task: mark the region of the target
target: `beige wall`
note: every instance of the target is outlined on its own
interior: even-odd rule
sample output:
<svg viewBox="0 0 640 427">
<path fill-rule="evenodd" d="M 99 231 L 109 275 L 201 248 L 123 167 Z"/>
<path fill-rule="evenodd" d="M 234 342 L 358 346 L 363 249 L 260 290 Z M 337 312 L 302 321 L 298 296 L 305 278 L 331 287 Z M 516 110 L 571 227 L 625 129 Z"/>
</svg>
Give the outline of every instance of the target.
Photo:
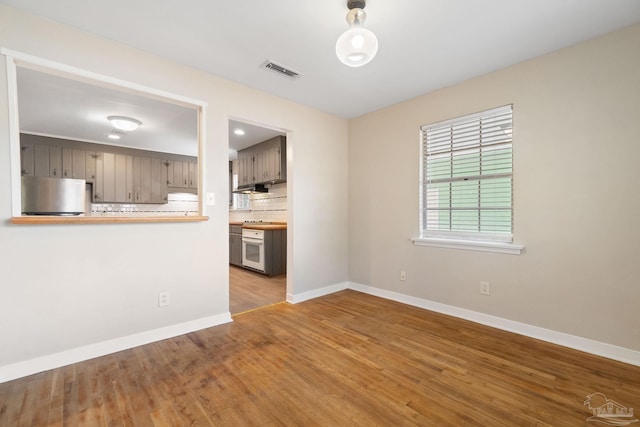
<svg viewBox="0 0 640 427">
<path fill-rule="evenodd" d="M 253 90 L 115 43 L 0 5 L 0 46 L 165 91 L 208 102 L 204 168 L 203 192 L 215 192 L 218 205 L 206 208 L 207 222 L 182 224 L 128 224 L 65 226 L 19 226 L 7 224 L 11 214 L 11 191 L 7 93 L 5 56 L 0 57 L 0 216 L 0 329 L 2 340 L 0 355 L 0 382 L 4 368 L 25 361 L 90 345 L 228 313 L 228 118 L 232 117 L 288 130 L 288 169 L 289 271 L 290 293 L 296 295 L 347 281 L 347 261 L 347 121 Z M 171 306 L 158 309 L 158 291 L 171 292 Z"/>
<path fill-rule="evenodd" d="M 640 24 L 606 36 L 501 70 L 352 120 L 349 125 L 349 281 L 632 349 L 640 351 L 640 228 L 637 223 L 640 206 L 640 163 Z M 525 252 L 520 256 L 415 246 L 408 240 L 419 235 L 419 129 L 422 125 L 508 104 L 514 103 L 514 243 L 525 244 Z M 479 281 L 490 281 L 491 297 L 479 295 Z M 399 270 L 407 270 L 407 282 L 399 282 Z"/>
</svg>

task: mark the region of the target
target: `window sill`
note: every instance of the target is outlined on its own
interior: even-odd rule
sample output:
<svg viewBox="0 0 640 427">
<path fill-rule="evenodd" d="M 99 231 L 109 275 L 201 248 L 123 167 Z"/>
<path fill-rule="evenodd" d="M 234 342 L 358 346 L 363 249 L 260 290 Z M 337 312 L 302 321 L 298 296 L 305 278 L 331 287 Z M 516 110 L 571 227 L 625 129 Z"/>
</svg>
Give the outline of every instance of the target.
<svg viewBox="0 0 640 427">
<path fill-rule="evenodd" d="M 477 251 L 499 253 L 516 255 L 520 255 L 524 249 L 525 246 L 511 243 L 497 242 L 477 241 L 471 240 L 453 239 L 426 237 L 422 237 L 420 238 L 412 238 L 414 245 L 419 246 L 435 247 L 452 249 L 456 249 Z"/>
</svg>

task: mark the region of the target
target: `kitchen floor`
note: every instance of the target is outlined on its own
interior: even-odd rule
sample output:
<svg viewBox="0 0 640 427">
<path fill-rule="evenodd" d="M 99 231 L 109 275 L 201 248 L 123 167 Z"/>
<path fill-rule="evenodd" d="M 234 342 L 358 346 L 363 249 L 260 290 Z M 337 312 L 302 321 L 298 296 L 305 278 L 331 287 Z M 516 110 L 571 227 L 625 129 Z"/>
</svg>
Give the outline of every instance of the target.
<svg viewBox="0 0 640 427">
<path fill-rule="evenodd" d="M 244 269 L 240 267 L 230 266 L 230 313 L 233 315 L 281 302 L 286 301 L 286 275 L 282 275 L 270 277 Z"/>
</svg>

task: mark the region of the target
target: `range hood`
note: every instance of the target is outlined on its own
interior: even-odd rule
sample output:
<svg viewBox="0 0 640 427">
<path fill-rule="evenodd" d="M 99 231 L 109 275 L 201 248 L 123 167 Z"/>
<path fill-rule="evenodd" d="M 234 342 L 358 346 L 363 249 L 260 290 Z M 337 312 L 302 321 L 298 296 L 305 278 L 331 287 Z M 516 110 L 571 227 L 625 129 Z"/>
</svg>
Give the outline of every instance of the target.
<svg viewBox="0 0 640 427">
<path fill-rule="evenodd" d="M 251 184 L 253 185 L 243 186 L 238 188 L 232 191 L 234 193 L 248 194 L 259 193 L 267 193 L 268 191 L 264 184 Z"/>
</svg>

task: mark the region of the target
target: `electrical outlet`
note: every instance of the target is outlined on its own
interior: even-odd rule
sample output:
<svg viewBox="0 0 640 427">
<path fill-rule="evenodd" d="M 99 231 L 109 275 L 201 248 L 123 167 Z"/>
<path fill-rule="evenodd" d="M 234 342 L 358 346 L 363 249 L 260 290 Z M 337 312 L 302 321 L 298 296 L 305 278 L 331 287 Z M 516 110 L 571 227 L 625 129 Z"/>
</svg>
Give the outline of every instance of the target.
<svg viewBox="0 0 640 427">
<path fill-rule="evenodd" d="M 405 281 L 406 279 L 406 271 L 400 271 L 400 279 L 401 281 Z"/>
<path fill-rule="evenodd" d="M 480 294 L 488 296 L 490 295 L 490 287 L 489 282 L 481 281 L 480 284 Z"/>
<path fill-rule="evenodd" d="M 160 292 L 158 295 L 158 305 L 159 307 L 168 306 L 170 302 L 169 293 L 167 292 Z"/>
</svg>

